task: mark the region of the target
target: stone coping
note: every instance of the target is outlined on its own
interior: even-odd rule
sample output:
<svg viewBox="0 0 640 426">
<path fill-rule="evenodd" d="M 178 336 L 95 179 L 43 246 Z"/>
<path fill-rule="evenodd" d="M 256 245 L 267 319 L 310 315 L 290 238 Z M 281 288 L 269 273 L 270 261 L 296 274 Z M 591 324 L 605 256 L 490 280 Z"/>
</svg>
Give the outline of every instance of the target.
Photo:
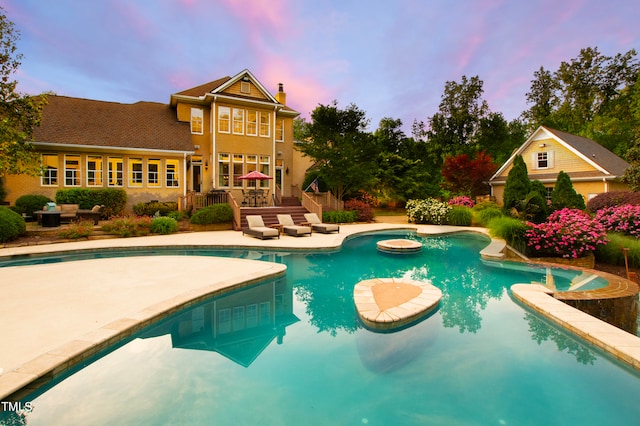
<svg viewBox="0 0 640 426">
<path fill-rule="evenodd" d="M 550 289 L 538 284 L 516 284 L 510 287 L 514 298 L 526 306 L 587 341 L 597 347 L 612 355 L 617 359 L 640 371 L 640 338 L 570 306 L 561 301 L 554 298 Z"/>
<path fill-rule="evenodd" d="M 353 297 L 359 315 L 364 324 L 373 329 L 391 330 L 402 327 L 415 321 L 435 309 L 442 297 L 442 291 L 428 282 L 402 278 L 375 278 L 358 282 L 354 287 Z"/>
</svg>

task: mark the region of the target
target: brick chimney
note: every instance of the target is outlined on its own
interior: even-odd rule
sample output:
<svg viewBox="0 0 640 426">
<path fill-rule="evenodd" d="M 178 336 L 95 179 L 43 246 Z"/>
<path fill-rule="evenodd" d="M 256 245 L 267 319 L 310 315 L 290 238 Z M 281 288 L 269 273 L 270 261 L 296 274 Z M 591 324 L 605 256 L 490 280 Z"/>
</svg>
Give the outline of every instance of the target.
<svg viewBox="0 0 640 426">
<path fill-rule="evenodd" d="M 283 89 L 283 85 L 284 84 L 280 83 L 278 85 L 278 91 L 275 96 L 276 101 L 283 105 L 286 105 L 286 94 Z"/>
</svg>

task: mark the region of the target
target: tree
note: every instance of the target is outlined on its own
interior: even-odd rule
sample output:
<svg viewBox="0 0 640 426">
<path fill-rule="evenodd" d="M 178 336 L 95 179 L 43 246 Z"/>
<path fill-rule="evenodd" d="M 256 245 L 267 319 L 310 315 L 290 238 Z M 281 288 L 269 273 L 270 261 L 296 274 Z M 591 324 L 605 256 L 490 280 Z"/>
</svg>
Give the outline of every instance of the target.
<svg viewBox="0 0 640 426">
<path fill-rule="evenodd" d="M 586 208 L 584 200 L 582 196 L 576 192 L 573 186 L 569 175 L 563 171 L 560 171 L 557 177 L 556 183 L 551 196 L 551 206 L 552 210 L 559 210 L 565 208 L 578 209 L 583 210 Z"/>
<path fill-rule="evenodd" d="M 560 102 L 558 95 L 560 87 L 559 83 L 554 79 L 551 72 L 541 67 L 538 71 L 534 72 L 534 80 L 531 81 L 532 84 L 530 90 L 526 95 L 527 104 L 533 105 L 526 111 L 522 114 L 532 128 L 536 128 L 541 125 L 554 127 L 552 115 L 557 108 Z"/>
<path fill-rule="evenodd" d="M 482 99 L 483 89 L 483 82 L 477 75 L 469 79 L 464 75 L 460 84 L 450 80 L 446 83 L 439 107 L 439 111 L 429 119 L 429 129 L 427 133 L 429 143 L 438 148 L 441 152 L 442 158 L 448 155 L 455 155 L 463 153 L 472 153 L 477 151 L 477 136 L 480 126 L 481 119 L 486 118 L 489 112 L 488 103 Z M 414 123 L 414 131 L 421 126 Z"/>
<path fill-rule="evenodd" d="M 40 124 L 42 109 L 46 101 L 45 95 L 33 97 L 16 92 L 17 81 L 12 80 L 12 76 L 17 70 L 21 64 L 22 55 L 17 53 L 16 43 L 19 38 L 19 31 L 14 28 L 14 24 L 5 16 L 4 9 L 0 8 L 0 175 L 5 173 L 16 174 L 23 173 L 35 175 L 40 172 L 39 157 L 31 145 L 33 129 Z"/>
<path fill-rule="evenodd" d="M 508 174 L 505 186 L 503 198 L 504 202 L 503 209 L 508 213 L 520 202 L 526 198 L 531 191 L 531 182 L 528 177 L 528 171 L 525 163 L 521 155 L 517 155 L 513 161 L 513 165 Z"/>
<path fill-rule="evenodd" d="M 311 121 L 299 136 L 300 141 L 298 148 L 304 155 L 312 158 L 316 163 L 318 173 L 336 197 L 342 200 L 348 194 L 363 189 L 368 189 L 373 186 L 375 175 L 375 162 L 377 150 L 372 136 L 365 132 L 368 122 L 365 113 L 352 103 L 345 109 L 339 109 L 335 100 L 329 105 L 318 105 L 311 114 Z"/>
<path fill-rule="evenodd" d="M 473 197 L 480 195 L 488 194 L 489 190 L 488 180 L 496 170 L 498 166 L 493 162 L 491 156 L 481 151 L 472 159 L 466 154 L 462 154 L 445 158 L 445 163 L 442 169 L 442 174 L 444 181 L 442 187 L 456 194 L 466 195 Z"/>
</svg>

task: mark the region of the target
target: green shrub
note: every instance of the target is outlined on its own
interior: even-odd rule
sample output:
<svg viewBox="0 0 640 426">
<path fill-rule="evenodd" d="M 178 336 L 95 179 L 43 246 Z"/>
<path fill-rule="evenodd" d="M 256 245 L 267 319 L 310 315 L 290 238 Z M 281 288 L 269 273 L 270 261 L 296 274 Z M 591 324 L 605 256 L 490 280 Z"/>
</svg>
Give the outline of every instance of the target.
<svg viewBox="0 0 640 426">
<path fill-rule="evenodd" d="M 473 214 L 471 208 L 458 205 L 453 205 L 449 211 L 447 217 L 447 223 L 451 225 L 460 226 L 470 226 L 472 221 Z"/>
<path fill-rule="evenodd" d="M 46 196 L 40 195 L 33 195 L 25 195 L 21 196 L 16 200 L 15 205 L 13 210 L 22 215 L 23 214 L 33 217 L 33 212 L 38 210 L 42 210 L 43 206 L 47 203 L 53 201 Z"/>
<path fill-rule="evenodd" d="M 225 203 L 226 204 L 215 204 L 198 210 L 191 216 L 190 221 L 191 224 L 195 224 L 204 225 L 220 223 L 230 223 L 233 219 L 233 211 L 230 205 Z"/>
<path fill-rule="evenodd" d="M 352 199 L 345 202 L 344 206 L 344 210 L 349 211 L 355 211 L 357 214 L 357 221 L 362 222 L 369 222 L 373 221 L 374 215 L 374 211 L 371 205 L 363 201 L 355 199 Z"/>
<path fill-rule="evenodd" d="M 109 188 L 97 189 L 76 188 L 72 189 L 57 190 L 55 197 L 56 204 L 78 204 L 81 209 L 90 209 L 96 205 L 100 205 L 104 206 L 102 211 L 104 217 L 121 216 L 124 212 L 127 200 L 127 195 L 124 189 Z"/>
<path fill-rule="evenodd" d="M 551 206 L 552 210 L 560 210 L 564 208 L 577 209 L 584 210 L 586 207 L 583 197 L 575 191 L 570 178 L 568 174 L 562 171 L 560 171 L 557 177 L 556 183 L 551 195 L 552 206 Z"/>
<path fill-rule="evenodd" d="M 637 238 L 617 233 L 608 233 L 607 237 L 609 241 L 606 245 L 598 245 L 595 251 L 595 255 L 596 261 L 606 264 L 615 265 L 624 265 L 624 254 L 622 248 L 629 248 L 628 260 L 629 262 L 629 267 L 636 268 L 640 268 L 640 242 Z"/>
<path fill-rule="evenodd" d="M 61 238 L 74 239 L 81 238 L 90 236 L 93 232 L 93 221 L 78 221 L 80 222 L 71 223 L 68 228 L 63 230 L 58 233 Z"/>
<path fill-rule="evenodd" d="M 112 219 L 108 222 L 104 223 L 101 228 L 105 232 L 122 237 L 144 236 L 149 234 L 152 220 L 149 216 L 128 216 Z"/>
<path fill-rule="evenodd" d="M 143 216 L 141 215 L 153 216 L 157 213 L 161 216 L 168 216 L 169 213 L 177 211 L 177 202 L 167 202 L 151 201 L 149 202 L 144 202 L 138 203 L 133 206 L 133 212 L 137 215 Z"/>
<path fill-rule="evenodd" d="M 168 217 L 156 217 L 152 219 L 150 231 L 155 234 L 160 234 L 165 235 L 173 233 L 178 230 L 178 224 L 176 220 L 172 218 Z"/>
<path fill-rule="evenodd" d="M 188 214 L 186 212 L 182 211 L 172 211 L 167 214 L 167 217 L 173 218 L 174 220 L 179 221 L 188 218 Z"/>
<path fill-rule="evenodd" d="M 332 223 L 351 223 L 356 221 L 358 217 L 358 212 L 354 211 L 345 211 L 347 210 L 339 211 L 333 211 L 323 212 L 322 219 L 323 222 Z"/>
<path fill-rule="evenodd" d="M 16 239 L 26 233 L 26 225 L 22 216 L 9 208 L 0 206 L 0 241 L 2 243 Z"/>
<path fill-rule="evenodd" d="M 490 207 L 477 210 L 474 207 L 474 220 L 480 225 L 486 227 L 490 221 L 496 218 L 504 217 L 502 210 L 498 207 Z"/>
<path fill-rule="evenodd" d="M 526 241 L 524 237 L 524 233 L 528 229 L 527 225 L 517 219 L 504 216 L 489 221 L 487 225 L 491 236 L 504 239 L 507 243 L 517 250 L 523 253 L 526 251 Z"/>
</svg>

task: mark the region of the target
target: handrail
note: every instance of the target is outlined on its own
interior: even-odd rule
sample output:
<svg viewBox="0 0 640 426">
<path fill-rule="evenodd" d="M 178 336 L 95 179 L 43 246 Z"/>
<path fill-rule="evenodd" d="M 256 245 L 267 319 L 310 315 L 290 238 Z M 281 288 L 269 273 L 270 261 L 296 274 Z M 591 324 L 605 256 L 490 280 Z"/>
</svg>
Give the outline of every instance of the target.
<svg viewBox="0 0 640 426">
<path fill-rule="evenodd" d="M 228 199 L 228 203 L 231 207 L 233 212 L 233 226 L 235 231 L 241 230 L 241 212 L 240 207 L 230 191 L 226 191 Z"/>
<path fill-rule="evenodd" d="M 319 218 L 322 218 L 322 212 L 323 208 L 321 204 L 319 204 L 309 196 L 306 192 L 302 192 L 301 195 L 302 206 L 306 208 L 310 213 L 316 213 Z"/>
</svg>

